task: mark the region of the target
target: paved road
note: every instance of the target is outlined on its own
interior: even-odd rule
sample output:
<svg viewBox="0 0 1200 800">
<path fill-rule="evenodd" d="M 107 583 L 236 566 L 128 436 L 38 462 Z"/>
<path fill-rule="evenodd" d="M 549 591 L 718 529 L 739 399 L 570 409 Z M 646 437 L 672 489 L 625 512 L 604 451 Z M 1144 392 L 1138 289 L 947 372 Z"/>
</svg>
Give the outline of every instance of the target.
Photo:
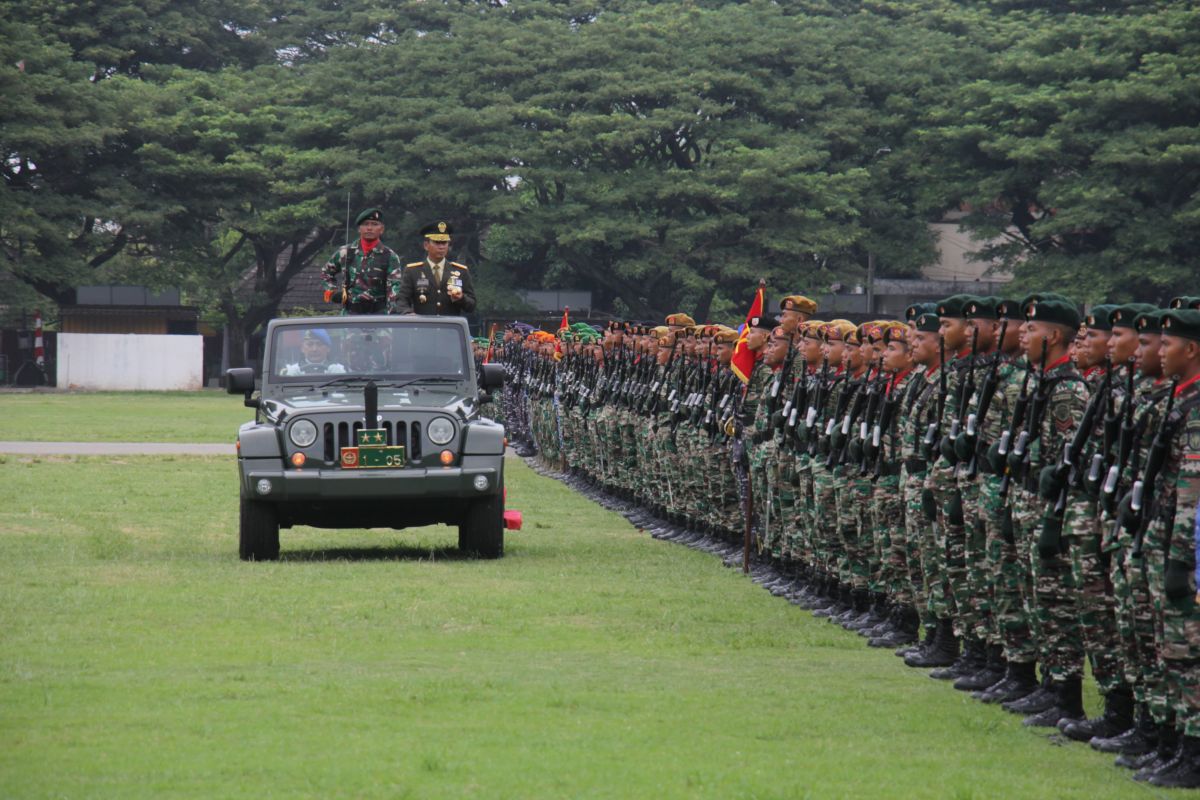
<svg viewBox="0 0 1200 800">
<path fill-rule="evenodd" d="M 231 444 L 158 443 L 102 442 L 34 442 L 0 441 L 0 453 L 34 455 L 236 455 L 235 445 Z"/>
</svg>

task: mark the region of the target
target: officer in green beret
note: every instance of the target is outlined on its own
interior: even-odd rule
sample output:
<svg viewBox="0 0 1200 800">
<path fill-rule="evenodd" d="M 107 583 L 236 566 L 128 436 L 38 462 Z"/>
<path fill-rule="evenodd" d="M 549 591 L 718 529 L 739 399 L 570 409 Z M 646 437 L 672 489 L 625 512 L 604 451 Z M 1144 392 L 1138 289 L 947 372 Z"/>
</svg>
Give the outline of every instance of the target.
<svg viewBox="0 0 1200 800">
<path fill-rule="evenodd" d="M 447 261 L 453 231 L 448 223 L 441 221 L 424 226 L 420 232 L 426 256 L 423 260 L 408 263 L 393 270 L 388 281 L 388 312 L 395 314 L 443 315 L 462 316 L 474 310 L 476 301 L 470 271 L 464 263 Z"/>
<path fill-rule="evenodd" d="M 380 314 L 386 310 L 388 276 L 394 270 L 399 269 L 401 263 L 397 254 L 381 242 L 380 238 L 385 229 L 381 209 L 373 207 L 360 212 L 355 221 L 360 235 L 358 241 L 339 248 L 330 258 L 322 270 L 323 297 L 325 302 L 336 302 L 342 305 L 344 314 Z"/>
</svg>

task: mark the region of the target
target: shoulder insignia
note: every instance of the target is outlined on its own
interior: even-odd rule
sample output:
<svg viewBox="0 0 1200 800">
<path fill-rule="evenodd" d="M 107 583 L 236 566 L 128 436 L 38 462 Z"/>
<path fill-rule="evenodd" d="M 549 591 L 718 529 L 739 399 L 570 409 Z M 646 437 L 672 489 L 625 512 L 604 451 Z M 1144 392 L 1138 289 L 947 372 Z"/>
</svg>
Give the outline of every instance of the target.
<svg viewBox="0 0 1200 800">
<path fill-rule="evenodd" d="M 423 261 L 420 261 L 406 264 L 406 268 L 421 267 L 425 262 Z"/>
<path fill-rule="evenodd" d="M 461 263 L 455 262 L 449 262 L 452 266 L 464 269 L 469 269 L 466 265 Z"/>
</svg>

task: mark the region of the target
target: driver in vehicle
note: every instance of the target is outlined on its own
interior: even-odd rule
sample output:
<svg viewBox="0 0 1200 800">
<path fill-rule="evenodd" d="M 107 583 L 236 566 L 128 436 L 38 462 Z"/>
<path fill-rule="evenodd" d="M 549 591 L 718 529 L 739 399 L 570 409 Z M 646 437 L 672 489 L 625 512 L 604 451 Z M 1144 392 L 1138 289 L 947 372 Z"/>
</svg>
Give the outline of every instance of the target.
<svg viewBox="0 0 1200 800">
<path fill-rule="evenodd" d="M 328 333 L 323 329 L 307 329 L 303 335 L 301 347 L 304 358 L 303 362 L 287 364 L 280 372 L 280 376 L 294 376 L 312 374 L 343 374 L 347 371 L 343 365 L 329 360 L 332 347 L 332 341 Z"/>
</svg>

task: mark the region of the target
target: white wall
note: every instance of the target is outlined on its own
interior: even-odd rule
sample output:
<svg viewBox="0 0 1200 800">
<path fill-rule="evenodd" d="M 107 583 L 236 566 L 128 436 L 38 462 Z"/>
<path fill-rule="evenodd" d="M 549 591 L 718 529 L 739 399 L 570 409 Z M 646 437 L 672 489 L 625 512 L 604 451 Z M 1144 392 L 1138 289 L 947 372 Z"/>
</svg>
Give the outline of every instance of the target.
<svg viewBox="0 0 1200 800">
<path fill-rule="evenodd" d="M 57 340 L 57 387 L 61 389 L 114 390 L 198 390 L 202 387 L 203 337 L 198 335 L 90 334 L 59 333 Z"/>
</svg>

